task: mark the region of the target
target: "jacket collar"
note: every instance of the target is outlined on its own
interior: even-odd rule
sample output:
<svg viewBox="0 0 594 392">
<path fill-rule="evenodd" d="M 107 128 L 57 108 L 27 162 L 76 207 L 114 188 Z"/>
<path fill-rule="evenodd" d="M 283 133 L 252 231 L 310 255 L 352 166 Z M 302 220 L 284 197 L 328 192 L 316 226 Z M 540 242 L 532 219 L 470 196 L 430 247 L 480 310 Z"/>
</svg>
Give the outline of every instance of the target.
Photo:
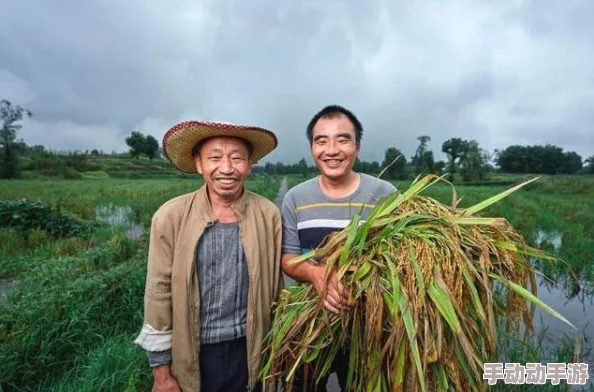
<svg viewBox="0 0 594 392">
<path fill-rule="evenodd" d="M 214 213 L 208 197 L 207 185 L 204 184 L 197 190 L 196 195 L 197 207 L 196 211 L 201 220 L 203 220 L 206 222 L 213 222 L 215 219 Z M 232 208 L 235 212 L 240 220 L 242 219 L 245 214 L 246 209 L 248 202 L 248 195 L 249 191 L 244 187 L 242 196 L 236 201 L 232 204 Z"/>
</svg>

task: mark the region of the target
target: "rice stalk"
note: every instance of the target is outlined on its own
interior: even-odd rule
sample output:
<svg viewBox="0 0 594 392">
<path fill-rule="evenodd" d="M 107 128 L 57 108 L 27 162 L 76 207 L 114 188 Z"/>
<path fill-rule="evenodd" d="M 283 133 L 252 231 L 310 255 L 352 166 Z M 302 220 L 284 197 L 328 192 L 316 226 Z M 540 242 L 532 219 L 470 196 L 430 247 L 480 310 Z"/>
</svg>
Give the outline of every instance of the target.
<svg viewBox="0 0 594 392">
<path fill-rule="evenodd" d="M 496 324 L 499 318 L 505 318 L 505 330 L 519 335 L 523 328 L 526 334 L 533 330 L 532 319 L 536 305 L 573 327 L 564 317 L 537 298 L 535 272 L 527 258 L 533 256 L 549 260 L 554 258 L 540 250 L 528 246 L 522 236 L 503 218 L 480 217 L 476 214 L 532 181 L 528 181 L 468 208 L 457 208 L 458 200 L 454 189 L 452 205 L 447 206 L 420 193 L 444 178 L 429 175 L 418 179 L 405 192 L 396 192 L 380 201 L 361 225 L 357 214 L 345 229 L 329 236 L 319 248 L 294 260 L 295 263 L 311 258 L 324 260 L 329 270 L 336 269 L 343 285 L 349 290 L 353 307 L 337 315 L 326 310 L 321 299 L 311 284 L 294 285 L 283 290 L 274 308 L 272 327 L 265 339 L 264 359 L 261 374 L 267 387 L 282 379 L 285 391 L 290 391 L 297 369 L 303 366 L 307 376 L 318 380 L 327 373 L 339 349 L 349 347 L 348 385 L 350 391 L 413 391 L 484 390 L 487 384 L 482 378 L 482 364 L 493 359 L 497 346 Z M 493 294 L 496 286 L 505 293 L 501 301 Z"/>
</svg>

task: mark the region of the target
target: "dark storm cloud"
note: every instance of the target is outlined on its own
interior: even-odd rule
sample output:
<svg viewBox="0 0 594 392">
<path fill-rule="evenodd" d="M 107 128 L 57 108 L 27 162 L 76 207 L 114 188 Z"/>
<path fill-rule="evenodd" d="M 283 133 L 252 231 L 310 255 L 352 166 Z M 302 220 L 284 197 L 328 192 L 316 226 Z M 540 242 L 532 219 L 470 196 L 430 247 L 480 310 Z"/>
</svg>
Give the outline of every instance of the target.
<svg viewBox="0 0 594 392">
<path fill-rule="evenodd" d="M 393 146 L 412 156 L 420 135 L 430 135 L 430 146 L 439 158 L 442 142 L 451 137 L 473 138 L 490 151 L 510 145 L 553 143 L 586 156 L 594 154 L 591 126 L 594 109 L 594 30 L 588 16 L 594 14 L 592 1 L 433 2 L 347 1 L 220 1 L 120 2 L 27 1 L 5 0 L 0 15 L 0 95 L 35 112 L 20 134 L 29 144 L 42 144 L 61 149 L 125 150 L 124 136 L 134 129 L 161 137 L 167 128 L 182 119 L 193 118 L 249 123 L 270 127 L 278 133 L 280 146 L 268 159 L 294 161 L 309 153 L 304 129 L 311 116 L 324 105 L 336 103 L 349 107 L 361 118 L 365 128 L 361 158 L 381 160 L 385 148 Z"/>
</svg>

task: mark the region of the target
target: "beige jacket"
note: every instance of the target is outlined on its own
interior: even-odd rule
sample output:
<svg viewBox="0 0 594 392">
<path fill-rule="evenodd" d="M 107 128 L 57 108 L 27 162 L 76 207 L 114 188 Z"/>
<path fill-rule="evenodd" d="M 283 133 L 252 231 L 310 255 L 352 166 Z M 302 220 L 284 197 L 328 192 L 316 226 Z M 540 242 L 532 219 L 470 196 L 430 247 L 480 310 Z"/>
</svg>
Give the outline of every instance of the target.
<svg viewBox="0 0 594 392">
<path fill-rule="evenodd" d="M 144 324 L 141 332 L 135 342 L 148 351 L 162 351 L 170 348 L 172 352 L 171 371 L 184 391 L 200 391 L 199 357 L 200 341 L 200 301 L 195 259 L 197 244 L 206 226 L 214 220 L 205 185 L 196 191 L 177 197 L 163 204 L 152 218 L 144 306 Z M 281 264 L 281 236 L 282 230 L 280 212 L 273 203 L 261 196 L 246 190 L 243 195 L 232 207 L 238 216 L 241 238 L 248 266 L 249 284 L 246 335 L 249 369 L 249 389 L 253 388 L 258 380 L 263 338 L 269 329 L 272 303 L 283 287 Z"/>
</svg>

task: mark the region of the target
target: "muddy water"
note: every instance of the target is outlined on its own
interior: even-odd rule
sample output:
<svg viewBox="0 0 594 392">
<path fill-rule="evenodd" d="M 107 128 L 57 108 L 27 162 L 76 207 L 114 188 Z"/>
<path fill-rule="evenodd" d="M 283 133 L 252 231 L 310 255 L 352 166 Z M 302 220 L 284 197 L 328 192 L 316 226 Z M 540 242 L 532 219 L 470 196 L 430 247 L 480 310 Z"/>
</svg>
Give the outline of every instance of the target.
<svg viewBox="0 0 594 392">
<path fill-rule="evenodd" d="M 574 290 L 570 287 L 565 287 L 561 279 L 556 282 L 552 282 L 540 275 L 537 279 L 538 284 L 537 297 L 558 312 L 576 327 L 579 338 L 584 341 L 594 342 L 594 294 Z M 564 340 L 575 337 L 576 331 L 561 320 L 538 308 L 535 313 L 535 326 L 539 329 L 546 329 L 543 343 L 545 350 L 556 347 Z M 553 247 L 554 252 L 558 252 L 561 248 L 563 243 L 563 233 L 556 231 L 537 230 L 534 247 L 542 247 L 546 242 Z M 590 367 L 594 367 L 594 351 L 585 356 Z"/>
<path fill-rule="evenodd" d="M 137 239 L 141 237 L 145 230 L 144 225 L 134 221 L 134 214 L 131 206 L 118 206 L 111 204 L 103 204 L 97 206 L 95 210 L 97 221 L 108 224 L 114 227 L 122 227 L 126 228 L 126 235 L 132 239 Z"/>
</svg>

